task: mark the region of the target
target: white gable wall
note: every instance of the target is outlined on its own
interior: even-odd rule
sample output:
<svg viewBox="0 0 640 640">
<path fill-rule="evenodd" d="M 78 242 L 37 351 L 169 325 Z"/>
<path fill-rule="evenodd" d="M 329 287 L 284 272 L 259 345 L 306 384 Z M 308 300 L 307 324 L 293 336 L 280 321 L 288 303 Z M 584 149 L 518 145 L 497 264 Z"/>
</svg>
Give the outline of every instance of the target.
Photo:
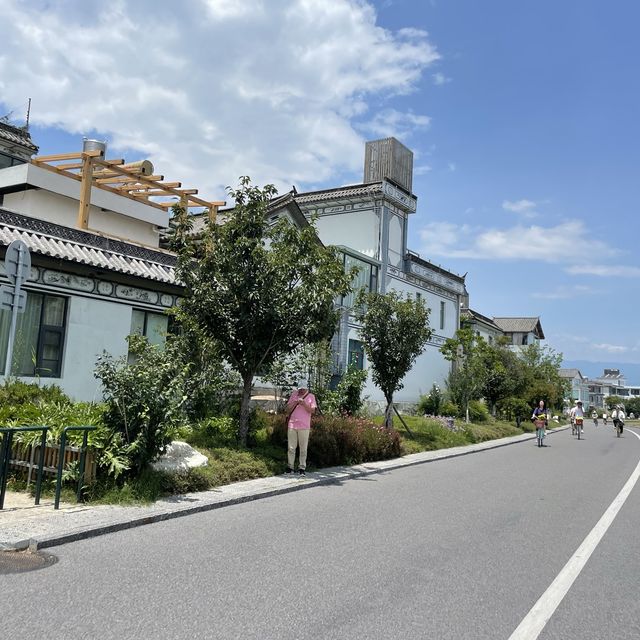
<svg viewBox="0 0 640 640">
<path fill-rule="evenodd" d="M 326 245 L 346 246 L 371 258 L 380 259 L 379 243 L 380 239 L 380 215 L 372 209 L 365 209 L 349 212 L 345 212 L 334 215 L 321 215 L 317 221 L 317 228 L 320 239 Z"/>
</svg>

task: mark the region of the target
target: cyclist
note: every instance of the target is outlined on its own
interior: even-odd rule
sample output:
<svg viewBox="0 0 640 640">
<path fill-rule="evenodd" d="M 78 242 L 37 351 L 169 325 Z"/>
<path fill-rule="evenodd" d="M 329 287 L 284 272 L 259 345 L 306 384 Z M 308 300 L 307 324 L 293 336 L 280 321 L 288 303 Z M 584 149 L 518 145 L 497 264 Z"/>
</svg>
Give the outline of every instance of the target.
<svg viewBox="0 0 640 640">
<path fill-rule="evenodd" d="M 598 415 L 596 411 L 594 410 L 592 413 L 592 417 L 594 424 L 595 427 L 599 426 L 598 425 Z"/>
<path fill-rule="evenodd" d="M 602 414 L 603 423 L 606 427 L 607 423 L 607 419 L 608 417 L 606 411 Z"/>
<path fill-rule="evenodd" d="M 625 417 L 625 413 L 621 405 L 617 405 L 612 412 L 611 416 L 613 423 L 615 429 L 618 436 L 623 433 L 624 421 Z"/>
<path fill-rule="evenodd" d="M 577 433 L 578 428 L 582 434 L 584 432 L 583 427 L 584 414 L 583 405 L 581 400 L 577 400 L 575 406 L 571 410 L 572 434 Z"/>
<path fill-rule="evenodd" d="M 542 443 L 545 437 L 545 427 L 548 426 L 548 417 L 544 401 L 540 399 L 538 407 L 534 409 L 531 419 L 534 423 L 536 427 L 537 443 L 539 447 L 547 446 Z"/>
</svg>

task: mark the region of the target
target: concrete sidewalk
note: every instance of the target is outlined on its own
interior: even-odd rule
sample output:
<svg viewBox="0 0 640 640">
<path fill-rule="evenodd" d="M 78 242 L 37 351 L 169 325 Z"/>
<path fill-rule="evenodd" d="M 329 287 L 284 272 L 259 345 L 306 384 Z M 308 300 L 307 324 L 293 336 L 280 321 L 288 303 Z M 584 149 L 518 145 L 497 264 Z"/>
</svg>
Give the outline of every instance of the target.
<svg viewBox="0 0 640 640">
<path fill-rule="evenodd" d="M 413 454 L 400 458 L 348 467 L 336 467 L 308 473 L 304 478 L 281 475 L 240 482 L 207 491 L 164 498 L 151 505 L 129 507 L 106 505 L 99 506 L 62 504 L 59 510 L 53 510 L 53 500 L 41 500 L 41 506 L 33 506 L 33 499 L 24 494 L 8 493 L 4 510 L 0 512 L 0 550 L 41 549 L 129 528 L 235 504 L 304 489 L 322 484 L 337 483 L 350 479 L 400 468 L 473 453 L 528 441 L 535 440 L 535 434 L 525 434 L 473 445 Z M 566 429 L 562 427 L 549 433 Z"/>
</svg>

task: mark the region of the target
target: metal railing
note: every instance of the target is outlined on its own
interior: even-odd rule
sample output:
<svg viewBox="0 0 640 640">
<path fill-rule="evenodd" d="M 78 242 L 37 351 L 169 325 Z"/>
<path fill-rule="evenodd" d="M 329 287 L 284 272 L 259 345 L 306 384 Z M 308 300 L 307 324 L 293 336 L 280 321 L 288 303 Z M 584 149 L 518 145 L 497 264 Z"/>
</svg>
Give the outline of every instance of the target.
<svg viewBox="0 0 640 640">
<path fill-rule="evenodd" d="M 0 428 L 0 433 L 3 437 L 0 452 L 0 510 L 3 510 L 7 483 L 11 461 L 12 446 L 14 434 L 19 433 L 38 431 L 42 432 L 37 470 L 37 475 L 35 497 L 35 505 L 39 505 L 40 501 L 47 435 L 50 428 L 42 426 L 26 426 L 11 428 Z M 83 483 L 85 472 L 88 432 L 96 430 L 97 426 L 68 426 L 63 429 L 59 447 L 56 475 L 56 481 L 54 505 L 54 509 L 59 509 L 60 497 L 62 485 L 62 479 L 65 463 L 65 452 L 67 445 L 67 433 L 73 431 L 84 431 L 80 455 L 76 496 L 78 503 L 82 498 Z"/>
<path fill-rule="evenodd" d="M 46 441 L 47 433 L 50 427 L 38 426 L 24 426 L 26 427 L 6 428 L 0 428 L 0 432 L 3 436 L 2 445 L 0 452 L 0 510 L 3 510 L 10 462 L 13 437 L 14 433 L 41 431 L 42 433 L 37 475 L 35 499 L 35 505 L 39 505 L 41 489 Z"/>
<path fill-rule="evenodd" d="M 62 477 L 64 465 L 64 456 L 66 445 L 67 433 L 71 431 L 82 431 L 84 432 L 80 458 L 80 463 L 78 477 L 78 484 L 76 494 L 77 501 L 81 502 L 86 458 L 88 432 L 96 430 L 97 426 L 68 426 L 63 429 L 61 438 L 57 474 L 54 505 L 54 509 L 59 509 L 60 496 L 62 481 Z"/>
</svg>

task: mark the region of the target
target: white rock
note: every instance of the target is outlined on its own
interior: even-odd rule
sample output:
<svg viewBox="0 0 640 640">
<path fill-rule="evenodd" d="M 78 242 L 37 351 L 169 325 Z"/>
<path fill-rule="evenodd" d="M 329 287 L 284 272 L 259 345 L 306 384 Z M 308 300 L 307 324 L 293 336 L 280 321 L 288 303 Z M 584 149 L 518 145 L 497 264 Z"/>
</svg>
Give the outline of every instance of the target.
<svg viewBox="0 0 640 640">
<path fill-rule="evenodd" d="M 205 466 L 209 463 L 207 457 L 193 449 L 188 443 L 180 441 L 173 441 L 168 447 L 166 453 L 161 456 L 156 462 L 151 463 L 152 468 L 158 471 L 173 473 L 186 473 L 189 469 L 199 467 Z"/>
</svg>

